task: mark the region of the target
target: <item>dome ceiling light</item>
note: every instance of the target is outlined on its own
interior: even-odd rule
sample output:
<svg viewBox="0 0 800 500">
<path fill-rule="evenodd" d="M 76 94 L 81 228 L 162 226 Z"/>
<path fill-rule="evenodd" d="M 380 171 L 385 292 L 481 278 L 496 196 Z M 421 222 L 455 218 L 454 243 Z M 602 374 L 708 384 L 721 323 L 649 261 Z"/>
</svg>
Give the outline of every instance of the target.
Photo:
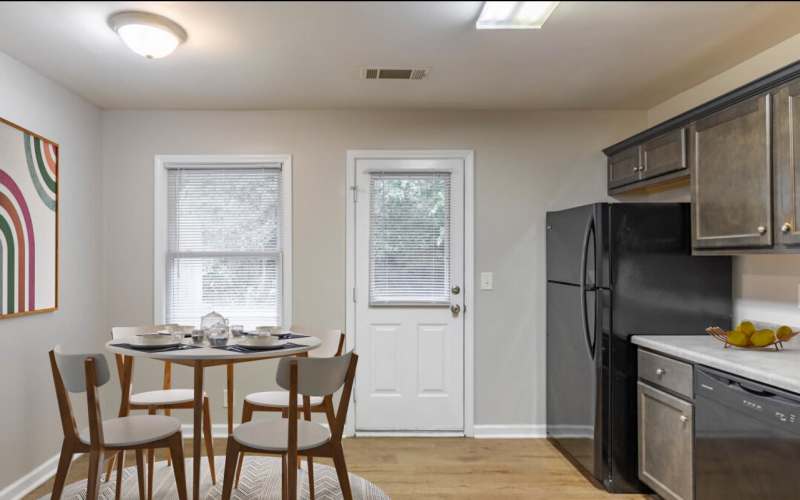
<svg viewBox="0 0 800 500">
<path fill-rule="evenodd" d="M 187 39 L 187 33 L 180 25 L 165 17 L 152 13 L 136 11 L 126 11 L 113 14 L 108 18 L 108 24 L 119 36 L 122 40 L 132 51 L 149 59 L 158 59 L 169 55 L 182 43 Z"/>
</svg>

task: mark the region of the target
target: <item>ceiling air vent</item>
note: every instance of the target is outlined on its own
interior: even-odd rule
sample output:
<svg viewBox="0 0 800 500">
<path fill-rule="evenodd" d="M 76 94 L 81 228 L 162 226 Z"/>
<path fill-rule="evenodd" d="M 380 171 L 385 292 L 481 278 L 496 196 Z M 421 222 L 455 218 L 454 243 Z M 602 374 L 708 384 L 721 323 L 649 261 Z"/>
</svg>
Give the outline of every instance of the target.
<svg viewBox="0 0 800 500">
<path fill-rule="evenodd" d="M 365 68 L 362 73 L 364 79 L 371 79 L 375 80 L 379 79 L 402 80 L 421 80 L 427 77 L 428 69 L 409 69 L 387 68 Z"/>
</svg>

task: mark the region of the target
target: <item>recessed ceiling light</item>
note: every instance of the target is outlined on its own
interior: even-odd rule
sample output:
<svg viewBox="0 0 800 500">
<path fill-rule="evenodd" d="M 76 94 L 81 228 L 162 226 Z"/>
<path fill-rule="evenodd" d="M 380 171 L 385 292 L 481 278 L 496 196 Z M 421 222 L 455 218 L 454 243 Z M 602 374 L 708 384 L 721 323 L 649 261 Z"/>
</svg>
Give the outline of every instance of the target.
<svg viewBox="0 0 800 500">
<path fill-rule="evenodd" d="M 476 29 L 540 29 L 558 5 L 560 1 L 530 1 L 526 2 L 510 1 L 486 1 L 476 23 Z"/>
<path fill-rule="evenodd" d="M 150 59 L 162 58 L 172 53 L 178 45 L 186 40 L 188 34 L 180 25 L 165 17 L 152 13 L 133 11 L 126 11 L 111 15 L 108 20 L 108 24 L 120 37 L 125 44 L 134 52 Z"/>
</svg>

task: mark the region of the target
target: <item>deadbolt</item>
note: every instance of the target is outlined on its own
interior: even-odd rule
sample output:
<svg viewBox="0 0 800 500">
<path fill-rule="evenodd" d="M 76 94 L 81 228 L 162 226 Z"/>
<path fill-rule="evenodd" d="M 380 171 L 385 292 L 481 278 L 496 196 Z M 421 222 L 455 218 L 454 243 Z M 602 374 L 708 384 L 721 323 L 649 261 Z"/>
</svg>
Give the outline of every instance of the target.
<svg viewBox="0 0 800 500">
<path fill-rule="evenodd" d="M 459 294 L 461 290 L 459 286 L 454 286 L 451 290 L 451 291 L 453 295 L 457 295 Z"/>
<path fill-rule="evenodd" d="M 458 315 L 460 313 L 461 309 L 460 305 L 456 304 L 454 305 L 452 305 L 450 309 L 451 311 L 454 315 Z"/>
</svg>

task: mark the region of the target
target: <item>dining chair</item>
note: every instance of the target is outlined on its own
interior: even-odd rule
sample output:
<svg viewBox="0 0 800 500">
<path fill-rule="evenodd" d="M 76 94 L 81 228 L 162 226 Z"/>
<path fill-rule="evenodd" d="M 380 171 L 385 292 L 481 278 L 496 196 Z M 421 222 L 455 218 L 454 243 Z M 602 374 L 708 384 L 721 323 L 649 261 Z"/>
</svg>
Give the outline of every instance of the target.
<svg viewBox="0 0 800 500">
<path fill-rule="evenodd" d="M 253 413 L 261 411 L 281 413 L 284 417 L 288 417 L 289 399 L 289 391 L 279 390 L 281 391 L 268 391 L 248 394 L 244 400 L 242 414 L 242 423 L 252 421 Z M 327 356 L 332 350 L 334 356 L 341 356 L 345 345 L 346 339 L 345 333 L 341 330 L 331 330 L 322 337 L 321 352 Z M 298 395 L 297 401 L 298 407 L 305 408 L 304 400 L 308 400 L 310 413 L 322 413 L 328 415 L 333 406 L 332 396 L 306 398 Z M 236 476 L 236 486 L 238 487 L 244 456 L 243 452 L 238 460 Z M 309 470 L 313 475 L 311 460 L 309 456 Z M 335 350 L 331 349 L 334 344 L 336 346 Z M 297 331 L 294 326 L 291 331 Z"/>
<path fill-rule="evenodd" d="M 86 499 L 97 499 L 103 459 L 107 452 L 116 452 L 135 449 L 140 499 L 144 498 L 143 449 L 168 448 L 174 464 L 173 468 L 179 499 L 185 500 L 187 496 L 185 477 L 182 436 L 179 421 L 173 417 L 158 415 L 138 415 L 103 420 L 96 389 L 106 384 L 110 379 L 110 370 L 103 354 L 64 354 L 58 346 L 49 352 L 50 361 L 64 436 L 59 463 L 51 496 L 52 499 L 60 499 L 73 455 L 77 453 L 89 453 L 89 464 Z M 86 393 L 89 428 L 78 432 L 68 393 Z"/>
<path fill-rule="evenodd" d="M 347 500 L 353 500 L 341 440 L 352 390 L 358 358 L 355 353 L 351 352 L 340 356 L 328 358 L 282 358 L 279 364 L 276 379 L 278 385 L 289 392 L 288 418 L 243 423 L 235 429 L 233 435 L 228 439 L 222 498 L 227 500 L 231 497 L 239 454 L 244 451 L 252 453 L 282 455 L 282 499 L 287 500 L 297 500 L 297 467 L 298 455 L 332 458 L 334 463 L 343 497 Z M 329 416 L 329 429 L 319 423 L 298 419 L 298 396 L 319 397 L 326 398 L 343 388 L 336 413 L 331 406 Z M 309 470 L 309 488 L 313 499 L 313 463 Z M 309 407 L 305 406 L 302 411 L 310 418 Z"/>
<path fill-rule="evenodd" d="M 149 415 L 155 415 L 159 410 L 163 410 L 166 415 L 170 415 L 172 410 L 194 409 L 194 389 L 172 389 L 172 363 L 164 360 L 164 367 L 162 389 L 143 392 L 134 393 L 131 385 L 131 394 L 129 398 L 129 410 L 146 410 Z M 216 484 L 216 474 L 214 460 L 213 442 L 209 398 L 204 392 L 203 403 L 203 432 L 210 471 L 212 480 L 212 484 Z M 112 327 L 112 340 L 129 339 L 138 335 L 154 332 L 178 325 L 157 325 L 138 327 Z M 147 498 L 152 499 L 154 471 L 154 450 L 150 449 L 147 453 Z M 123 380 L 124 362 L 122 354 L 115 354 L 116 364 L 120 380 Z M 121 477 L 124 460 L 124 451 L 120 451 L 117 455 L 117 472 L 118 482 Z M 107 465 L 106 476 L 107 481 L 113 468 L 115 458 L 113 456 Z"/>
</svg>

